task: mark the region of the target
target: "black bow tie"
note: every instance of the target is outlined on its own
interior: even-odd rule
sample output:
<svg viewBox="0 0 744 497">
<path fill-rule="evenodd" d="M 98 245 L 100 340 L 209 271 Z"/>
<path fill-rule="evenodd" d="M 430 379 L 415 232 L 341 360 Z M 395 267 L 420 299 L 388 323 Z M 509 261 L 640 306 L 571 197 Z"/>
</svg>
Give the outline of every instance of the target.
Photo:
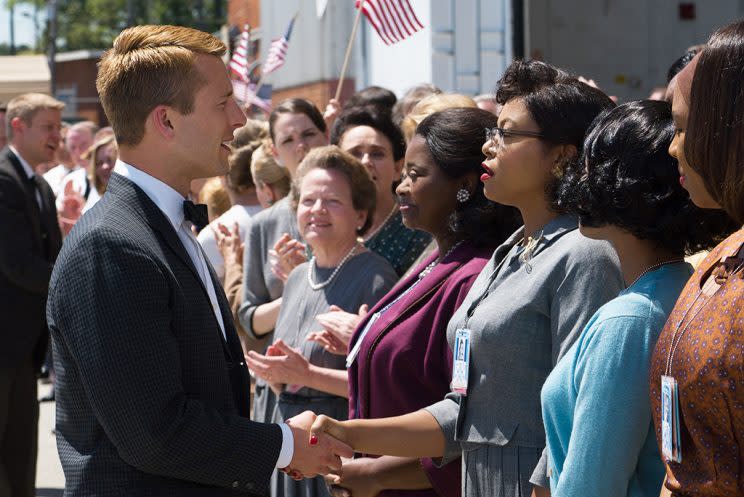
<svg viewBox="0 0 744 497">
<path fill-rule="evenodd" d="M 209 224 L 207 205 L 203 204 L 195 204 L 189 200 L 185 200 L 183 203 L 184 215 L 186 220 L 191 221 L 198 231 L 200 231 Z"/>
</svg>

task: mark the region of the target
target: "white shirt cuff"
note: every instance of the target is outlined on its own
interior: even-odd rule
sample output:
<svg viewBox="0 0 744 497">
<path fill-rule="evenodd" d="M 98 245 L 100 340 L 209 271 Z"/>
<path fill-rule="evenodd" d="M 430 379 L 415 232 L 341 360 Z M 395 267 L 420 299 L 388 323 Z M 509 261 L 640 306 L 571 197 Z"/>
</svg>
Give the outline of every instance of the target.
<svg viewBox="0 0 744 497">
<path fill-rule="evenodd" d="M 290 464 L 294 454 L 294 440 L 292 432 L 289 426 L 285 423 L 280 423 L 279 425 L 282 430 L 282 444 L 280 453 L 276 464 L 276 468 L 281 469 L 286 468 Z"/>
</svg>

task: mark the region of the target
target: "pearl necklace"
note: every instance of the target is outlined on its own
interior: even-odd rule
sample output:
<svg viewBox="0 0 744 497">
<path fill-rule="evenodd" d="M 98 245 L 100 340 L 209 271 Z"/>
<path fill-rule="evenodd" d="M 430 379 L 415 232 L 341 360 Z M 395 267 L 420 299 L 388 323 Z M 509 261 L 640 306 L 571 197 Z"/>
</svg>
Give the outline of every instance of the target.
<svg viewBox="0 0 744 497">
<path fill-rule="evenodd" d="M 463 240 L 460 240 L 451 247 L 444 255 L 441 259 L 438 258 L 434 260 L 424 268 L 418 276 L 419 280 L 423 279 L 426 276 L 433 271 L 433 270 L 439 263 L 444 261 L 455 249 L 463 243 Z"/>
<path fill-rule="evenodd" d="M 680 258 L 661 262 L 653 265 L 644 270 L 627 288 L 631 287 L 639 281 L 642 277 L 648 273 L 665 265 L 683 262 L 685 259 Z"/>
<path fill-rule="evenodd" d="M 386 224 L 392 217 L 398 209 L 397 203 L 395 203 L 393 208 L 379 226 L 373 231 L 365 236 L 364 239 L 365 242 L 370 240 L 379 233 L 379 232 Z"/>
<path fill-rule="evenodd" d="M 359 245 L 356 242 L 349 252 L 343 257 L 330 276 L 325 282 L 315 283 L 312 276 L 313 268 L 316 264 L 316 257 L 312 256 L 307 267 L 307 277 L 308 283 L 312 290 L 319 290 L 327 286 L 331 283 L 342 267 L 352 256 Z"/>
</svg>

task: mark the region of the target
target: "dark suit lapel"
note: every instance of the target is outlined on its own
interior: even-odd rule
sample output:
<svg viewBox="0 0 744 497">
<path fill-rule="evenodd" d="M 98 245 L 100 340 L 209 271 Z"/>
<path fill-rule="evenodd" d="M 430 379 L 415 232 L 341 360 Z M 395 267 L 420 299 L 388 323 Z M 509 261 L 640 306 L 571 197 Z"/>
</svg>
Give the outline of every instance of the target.
<svg viewBox="0 0 744 497">
<path fill-rule="evenodd" d="M 191 271 L 201 286 L 207 299 L 208 294 L 192 261 L 176 232 L 173 226 L 163 212 L 153 202 L 146 193 L 135 184 L 123 176 L 116 174 L 112 174 L 106 192 L 121 198 L 131 207 L 139 211 L 139 213 L 150 226 L 161 235 L 171 249 Z"/>
<path fill-rule="evenodd" d="M 12 170 L 16 175 L 16 179 L 20 187 L 25 194 L 26 202 L 26 211 L 30 218 L 33 227 L 32 232 L 35 242 L 42 251 L 45 243 L 41 238 L 41 222 L 39 206 L 36 200 L 33 189 L 29 189 L 28 177 L 18 157 L 8 148 L 6 148 L 8 160 L 13 167 Z"/>
<path fill-rule="evenodd" d="M 202 289 L 205 300 L 210 303 L 209 295 L 203 282 L 189 255 L 171 223 L 162 211 L 152 201 L 147 194 L 135 184 L 122 176 L 113 173 L 107 187 L 107 194 L 123 198 L 129 206 L 141 206 L 140 213 L 148 224 L 161 235 L 171 249 L 189 269 Z M 221 287 L 206 257 L 207 265 L 218 300 L 227 337 L 231 337 L 228 329 L 232 331 L 232 335 L 236 338 L 236 333 L 232 324 L 232 318 L 223 292 L 219 291 Z M 221 335 L 220 340 L 227 358 L 231 363 L 234 357 L 242 358 L 242 353 L 235 354 L 234 347 L 230 346 Z M 220 334 L 219 325 L 215 319 L 215 324 Z M 236 340 L 240 351 L 240 342 Z"/>
</svg>

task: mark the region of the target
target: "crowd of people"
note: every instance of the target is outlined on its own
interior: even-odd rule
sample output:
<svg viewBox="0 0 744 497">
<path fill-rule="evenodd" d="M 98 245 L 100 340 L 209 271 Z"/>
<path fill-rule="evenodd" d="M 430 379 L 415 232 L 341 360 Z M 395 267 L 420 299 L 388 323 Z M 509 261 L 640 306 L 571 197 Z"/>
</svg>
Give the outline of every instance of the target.
<svg viewBox="0 0 744 497">
<path fill-rule="evenodd" d="M 62 102 L 43 94 L 21 94 L 4 108 L 8 140 L 0 156 L 0 307 L 9 320 L 0 371 L 0 495 L 33 496 L 36 452 L 36 373 L 45 362 L 55 383 L 57 442 L 69 496 L 259 494 L 275 497 L 476 496 L 744 496 L 744 134 L 744 20 L 722 27 L 703 45 L 693 47 L 670 66 L 668 86 L 645 100 L 617 103 L 592 82 L 541 61 L 515 60 L 496 83 L 494 95 L 471 97 L 420 84 L 399 100 L 386 88 L 366 87 L 342 104 L 332 99 L 324 112 L 302 97 L 279 102 L 266 121 L 247 119 L 232 97 L 218 39 L 187 27 L 143 26 L 123 30 L 101 62 L 96 86 L 111 126 L 61 123 Z"/>
</svg>

